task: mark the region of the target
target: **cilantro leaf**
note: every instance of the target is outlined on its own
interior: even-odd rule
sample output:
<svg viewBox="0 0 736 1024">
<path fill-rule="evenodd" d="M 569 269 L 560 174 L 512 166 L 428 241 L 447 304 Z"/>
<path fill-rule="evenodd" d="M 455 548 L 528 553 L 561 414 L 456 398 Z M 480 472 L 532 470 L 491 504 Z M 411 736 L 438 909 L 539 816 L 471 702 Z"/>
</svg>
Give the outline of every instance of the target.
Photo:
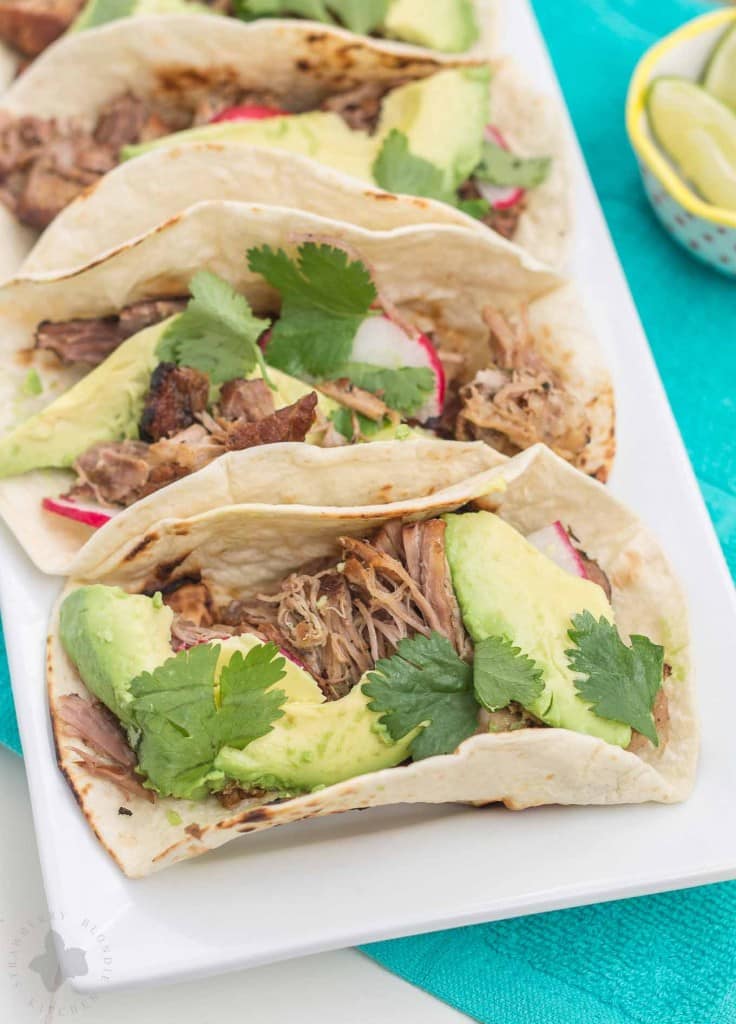
<svg viewBox="0 0 736 1024">
<path fill-rule="evenodd" d="M 499 186 L 517 187 L 528 189 L 539 187 L 548 177 L 552 161 L 550 157 L 519 157 L 491 140 L 485 140 L 483 144 L 483 155 L 480 163 L 473 173 L 473 177 Z"/>
<path fill-rule="evenodd" d="M 381 721 L 395 741 L 400 739 L 419 726 L 425 726 L 412 743 L 411 752 L 414 760 L 454 751 L 460 743 L 476 731 L 478 707 L 473 691 L 473 669 L 459 657 L 448 640 L 434 631 L 428 638 L 420 635 L 400 641 L 396 653 L 391 658 L 379 660 L 362 689 L 371 698 L 370 709 L 382 713 Z"/>
<path fill-rule="evenodd" d="M 381 422 L 375 421 L 344 406 L 340 406 L 331 413 L 329 418 L 337 431 L 351 443 L 356 442 L 361 438 L 369 438 L 389 424 L 387 419 Z"/>
<path fill-rule="evenodd" d="M 490 711 L 495 711 L 508 706 L 512 701 L 527 707 L 539 697 L 544 689 L 541 668 L 508 639 L 500 636 L 491 636 L 476 643 L 474 655 L 474 682 L 475 694 L 480 704 Z"/>
<path fill-rule="evenodd" d="M 373 165 L 373 177 L 377 184 L 386 191 L 424 197 L 438 200 L 452 205 L 456 205 L 456 198 L 453 192 L 447 188 L 443 171 L 425 158 L 417 156 L 410 151 L 407 135 L 396 129 L 392 129 L 385 139 Z"/>
<path fill-rule="evenodd" d="M 269 380 L 262 355 L 257 343 L 259 337 L 269 325 L 269 321 L 255 317 L 245 297 L 237 293 L 225 280 L 208 271 L 200 271 L 191 279 L 190 290 L 192 297 L 185 310 L 165 330 L 156 348 L 156 354 L 161 360 L 195 368 L 208 374 L 212 383 L 216 385 L 249 374 L 258 363 L 265 380 Z"/>
<path fill-rule="evenodd" d="M 602 616 L 598 621 L 588 610 L 574 617 L 568 635 L 576 647 L 566 651 L 572 669 L 584 677 L 575 683 L 579 695 L 592 706 L 593 711 L 601 717 L 625 723 L 648 738 L 657 747 L 658 741 L 652 710 L 656 696 L 662 684 L 664 649 L 643 636 L 631 635 L 631 646 L 627 646 L 621 639 L 615 626 Z"/>
<path fill-rule="evenodd" d="M 369 34 L 379 28 L 385 19 L 389 6 L 390 0 L 236 0 L 235 7 L 236 15 L 244 21 L 266 16 L 299 16 L 331 24 L 339 23 L 354 32 L 361 34 Z"/>
<path fill-rule="evenodd" d="M 282 715 L 280 708 L 286 694 L 280 690 L 264 692 L 284 675 L 282 658 L 277 657 L 278 649 L 272 644 L 255 646 L 244 658 L 238 651 L 222 671 L 220 679 L 220 707 L 216 705 L 214 678 L 221 646 L 206 644 L 179 653 L 151 672 L 143 673 L 131 682 L 133 719 L 141 734 L 137 747 L 139 766 L 153 787 L 161 794 L 190 799 L 203 799 L 216 785 L 220 775 L 214 771 L 213 761 L 224 745 L 243 746 L 270 731 L 273 722 Z"/>
<path fill-rule="evenodd" d="M 460 200 L 457 204 L 457 208 L 462 212 L 475 219 L 482 220 L 489 212 L 491 208 L 491 204 L 486 199 L 480 198 L 466 199 Z"/>
<path fill-rule="evenodd" d="M 291 375 L 314 380 L 334 379 L 336 370 L 348 360 L 357 331 L 377 296 L 369 271 L 360 260 L 351 260 L 342 249 L 308 242 L 299 248 L 296 262 L 282 250 L 274 250 L 267 246 L 249 250 L 248 259 L 251 270 L 262 275 L 271 286 L 281 293 L 282 301 L 281 313 L 273 328 L 267 349 L 268 363 Z"/>
<path fill-rule="evenodd" d="M 336 377 L 346 377 L 358 387 L 380 396 L 387 406 L 405 417 L 409 417 L 420 409 L 434 389 L 435 379 L 431 370 L 427 367 L 403 367 L 396 369 L 384 368 L 364 363 L 348 363 L 338 370 Z"/>
<path fill-rule="evenodd" d="M 254 646 L 245 655 L 237 650 L 222 669 L 219 680 L 220 708 L 216 717 L 219 746 L 233 746 L 241 749 L 255 739 L 271 731 L 272 723 L 283 715 L 281 707 L 287 697 L 283 690 L 268 690 L 285 676 L 285 661 L 274 642 Z"/>
</svg>

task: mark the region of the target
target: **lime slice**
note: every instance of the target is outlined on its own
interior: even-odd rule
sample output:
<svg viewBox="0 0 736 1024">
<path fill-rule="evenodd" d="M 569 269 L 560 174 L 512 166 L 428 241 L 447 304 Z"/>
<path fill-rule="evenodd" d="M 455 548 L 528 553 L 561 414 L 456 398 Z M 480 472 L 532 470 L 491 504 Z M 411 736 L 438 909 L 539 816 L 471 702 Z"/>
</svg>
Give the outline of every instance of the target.
<svg viewBox="0 0 736 1024">
<path fill-rule="evenodd" d="M 712 51 L 704 73 L 702 83 L 704 88 L 723 103 L 736 110 L 736 23 L 725 32 Z"/>
<path fill-rule="evenodd" d="M 662 77 L 654 81 L 650 87 L 646 103 L 651 132 L 685 178 L 689 179 L 706 200 L 722 208 L 736 211 L 736 114 L 702 88 L 689 80 L 671 77 Z"/>
</svg>

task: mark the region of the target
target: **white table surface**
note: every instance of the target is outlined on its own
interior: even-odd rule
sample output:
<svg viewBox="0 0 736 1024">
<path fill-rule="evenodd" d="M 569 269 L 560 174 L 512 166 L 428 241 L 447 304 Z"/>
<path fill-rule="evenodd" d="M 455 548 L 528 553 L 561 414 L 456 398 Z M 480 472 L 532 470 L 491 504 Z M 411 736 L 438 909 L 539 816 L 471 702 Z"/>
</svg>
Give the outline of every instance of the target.
<svg viewBox="0 0 736 1024">
<path fill-rule="evenodd" d="M 257 1024 L 367 1024 L 467 1024 L 468 1018 L 393 976 L 356 951 L 347 950 L 179 985 L 103 994 L 91 1001 L 74 994 L 66 983 L 57 994 L 57 1007 L 48 1012 L 48 999 L 36 976 L 29 969 L 27 952 L 13 959 L 13 949 L 28 927 L 33 931 L 21 948 L 40 955 L 48 924 L 22 760 L 0 747 L 0 988 L 0 1020 L 5 1024 L 49 1024 L 70 1020 L 83 1024 L 228 1024 L 232 1021 L 248 1021 Z"/>
</svg>

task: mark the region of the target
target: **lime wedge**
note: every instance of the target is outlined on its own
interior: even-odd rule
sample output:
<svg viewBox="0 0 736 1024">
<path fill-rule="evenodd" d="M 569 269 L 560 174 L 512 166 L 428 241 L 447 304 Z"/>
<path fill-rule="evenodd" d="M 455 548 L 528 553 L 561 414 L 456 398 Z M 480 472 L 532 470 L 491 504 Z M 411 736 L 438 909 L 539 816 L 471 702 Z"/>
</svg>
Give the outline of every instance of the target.
<svg viewBox="0 0 736 1024">
<path fill-rule="evenodd" d="M 712 51 L 702 79 L 702 84 L 705 89 L 723 103 L 736 110 L 736 22 L 732 27 L 725 32 Z"/>
<path fill-rule="evenodd" d="M 720 207 L 736 211 L 736 114 L 698 85 L 688 80 L 672 77 L 662 77 L 654 81 L 650 87 L 646 102 L 648 118 L 652 133 L 685 178 L 689 179 L 706 200 Z"/>
</svg>

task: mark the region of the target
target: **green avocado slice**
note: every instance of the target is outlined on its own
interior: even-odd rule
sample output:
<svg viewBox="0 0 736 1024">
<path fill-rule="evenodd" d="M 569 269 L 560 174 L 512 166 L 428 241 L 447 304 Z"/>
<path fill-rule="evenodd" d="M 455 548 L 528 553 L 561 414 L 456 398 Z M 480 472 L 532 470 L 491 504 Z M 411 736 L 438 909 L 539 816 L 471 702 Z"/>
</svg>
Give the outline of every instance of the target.
<svg viewBox="0 0 736 1024">
<path fill-rule="evenodd" d="M 466 628 L 475 642 L 491 636 L 507 637 L 543 670 L 544 691 L 526 709 L 549 725 L 592 735 L 625 748 L 632 738 L 629 726 L 597 716 L 576 692 L 574 672 L 570 669 L 566 652 L 572 645 L 568 634 L 573 616 L 587 610 L 597 619 L 603 617 L 613 622 L 614 612 L 601 587 L 587 580 L 567 573 L 534 547 L 516 530 L 499 517 L 489 512 L 446 515 L 446 551 L 454 588 Z"/>
<path fill-rule="evenodd" d="M 275 722 L 271 731 L 240 750 L 228 747 L 221 749 L 214 766 L 234 780 L 247 786 L 292 793 L 307 792 L 367 773 L 395 766 L 409 757 L 409 748 L 419 728 L 394 743 L 379 722 L 380 715 L 368 709 L 369 699 L 358 684 L 346 697 L 321 704 L 294 702 L 284 706 L 284 716 Z"/>
</svg>

